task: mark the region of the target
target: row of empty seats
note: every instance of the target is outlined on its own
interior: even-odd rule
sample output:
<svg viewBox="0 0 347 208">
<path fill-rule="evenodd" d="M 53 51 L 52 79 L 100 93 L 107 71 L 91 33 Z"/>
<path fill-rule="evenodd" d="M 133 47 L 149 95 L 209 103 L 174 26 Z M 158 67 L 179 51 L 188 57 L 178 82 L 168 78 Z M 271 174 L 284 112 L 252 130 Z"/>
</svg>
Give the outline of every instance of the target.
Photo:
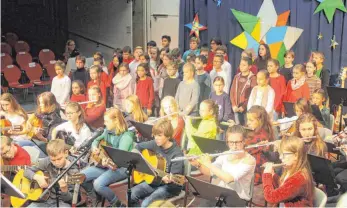
<svg viewBox="0 0 347 208">
<path fill-rule="evenodd" d="M 6 41 L 1 43 L 1 70 L 2 80 L 7 82 L 9 88 L 14 89 L 22 89 L 24 93 L 24 99 L 26 99 L 26 95 L 28 94 L 28 90 L 37 86 L 47 86 L 51 84 L 52 80 L 56 75 L 54 67 L 55 62 L 55 55 L 53 51 L 49 49 L 42 49 L 39 53 L 37 58 L 33 58 L 30 52 L 30 47 L 28 43 L 22 40 L 18 40 L 18 36 L 13 33 L 6 33 L 5 37 Z M 4 92 L 8 91 L 8 88 L 2 84 L 1 89 Z M 43 75 L 44 71 L 47 71 L 44 73 L 50 77 L 43 76 Z M 46 79 L 41 79 L 43 77 Z"/>
</svg>

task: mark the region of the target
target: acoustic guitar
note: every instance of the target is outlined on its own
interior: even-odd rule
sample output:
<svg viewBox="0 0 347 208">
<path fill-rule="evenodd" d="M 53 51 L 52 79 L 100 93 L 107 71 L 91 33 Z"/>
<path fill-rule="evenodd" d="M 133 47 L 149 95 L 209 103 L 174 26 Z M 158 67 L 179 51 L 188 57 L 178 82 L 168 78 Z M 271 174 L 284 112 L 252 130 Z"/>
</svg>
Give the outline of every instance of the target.
<svg viewBox="0 0 347 208">
<path fill-rule="evenodd" d="M 158 155 L 153 152 L 149 150 L 146 149 L 141 152 L 142 155 L 150 165 L 151 165 L 155 172 L 155 175 L 150 175 L 136 171 L 136 169 L 133 173 L 133 177 L 134 183 L 138 184 L 144 181 L 148 184 L 159 185 L 162 183 L 162 178 L 168 175 L 171 181 L 176 184 L 182 186 L 185 182 L 185 178 L 183 175 L 167 173 L 165 172 L 167 164 L 166 160 L 162 156 Z"/>
<path fill-rule="evenodd" d="M 38 183 L 36 181 L 32 181 L 24 177 L 24 170 L 20 170 L 15 176 L 13 180 L 13 184 L 23 193 L 25 194 L 26 198 L 24 199 L 19 198 L 11 196 L 10 198 L 11 204 L 14 207 L 22 207 L 26 203 L 29 201 L 37 201 L 42 193 L 43 193 L 43 189 L 39 187 Z M 70 176 L 66 175 L 65 179 L 67 182 L 67 184 L 74 184 L 81 183 L 86 179 L 82 177 L 84 176 L 78 175 L 74 175 Z M 42 171 L 37 171 L 35 174 L 46 176 Z M 43 200 L 47 200 L 49 198 L 49 194 L 47 194 L 44 198 Z M 50 183 L 50 181 L 47 182 Z"/>
<path fill-rule="evenodd" d="M 108 155 L 102 147 L 103 146 L 107 146 L 107 144 L 105 140 L 101 140 L 103 141 L 100 141 L 98 146 L 99 152 L 98 154 L 94 154 L 92 151 L 90 158 L 89 157 L 89 162 L 90 164 L 94 164 L 95 166 L 104 167 L 111 168 L 109 169 L 115 170 L 117 167 L 115 163 L 110 159 Z M 103 166 L 102 163 L 102 159 L 105 158 L 106 158 L 106 166 Z"/>
</svg>

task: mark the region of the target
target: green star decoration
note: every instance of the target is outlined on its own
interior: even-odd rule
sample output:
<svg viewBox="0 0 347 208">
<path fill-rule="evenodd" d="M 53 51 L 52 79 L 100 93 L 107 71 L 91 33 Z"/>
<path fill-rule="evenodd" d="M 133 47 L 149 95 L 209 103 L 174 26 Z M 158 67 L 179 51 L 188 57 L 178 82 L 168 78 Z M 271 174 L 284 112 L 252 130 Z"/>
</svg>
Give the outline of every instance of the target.
<svg viewBox="0 0 347 208">
<path fill-rule="evenodd" d="M 331 23 L 332 20 L 335 13 L 336 9 L 338 9 L 344 12 L 347 12 L 347 11 L 342 0 L 317 0 L 317 1 L 321 2 L 317 8 L 316 9 L 314 13 L 315 14 L 323 10 L 324 10 L 325 15 L 327 18 L 329 23 Z"/>
</svg>

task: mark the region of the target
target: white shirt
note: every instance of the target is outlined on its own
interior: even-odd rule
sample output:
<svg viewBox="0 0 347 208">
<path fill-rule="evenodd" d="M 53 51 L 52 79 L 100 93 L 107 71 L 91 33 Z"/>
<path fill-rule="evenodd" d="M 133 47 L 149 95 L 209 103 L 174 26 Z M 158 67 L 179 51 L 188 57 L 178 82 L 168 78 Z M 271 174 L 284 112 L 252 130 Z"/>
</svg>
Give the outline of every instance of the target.
<svg viewBox="0 0 347 208">
<path fill-rule="evenodd" d="M 19 115 L 15 115 L 17 114 L 11 115 L 6 113 L 5 118 L 11 122 L 12 126 L 19 126 L 23 124 L 24 124 L 25 120 L 24 117 L 23 117 Z M 25 135 L 11 135 L 10 137 L 14 140 L 20 140 L 27 139 L 29 138 Z"/>
<path fill-rule="evenodd" d="M 253 106 L 255 105 L 262 106 L 262 101 L 264 95 L 264 91 L 259 89 L 261 88 L 259 86 L 255 86 L 252 90 L 250 95 L 247 107 L 247 111 L 248 110 Z M 273 112 L 275 96 L 275 91 L 270 87 L 269 89 L 267 101 L 266 106 L 263 106 L 266 109 L 267 113 L 271 113 Z M 256 90 L 257 95 L 256 93 L 254 100 L 253 97 Z"/>
<path fill-rule="evenodd" d="M 240 198 L 247 200 L 251 198 L 250 192 L 254 190 L 250 190 L 252 182 L 256 164 L 256 161 L 254 157 L 247 153 L 246 152 L 246 157 L 251 159 L 252 160 L 254 165 L 251 165 L 243 163 L 243 160 L 245 160 L 245 158 L 235 164 L 231 163 L 228 159 L 229 155 L 225 155 L 219 156 L 213 164 L 215 166 L 233 176 L 234 180 L 235 181 L 228 184 L 221 180 L 220 181 L 217 185 L 222 187 L 229 188 L 237 192 Z"/>
<path fill-rule="evenodd" d="M 71 88 L 71 81 L 69 77 L 65 75 L 64 76 L 63 78 L 59 78 L 56 76 L 53 78 L 51 88 L 51 92 L 54 94 L 57 101 L 60 105 L 64 104 L 64 103 L 69 101 Z"/>
<path fill-rule="evenodd" d="M 129 65 L 130 73 L 135 79 L 137 74 L 138 73 L 136 73 L 138 65 L 140 64 L 140 61 L 136 61 L 135 58 Z"/>
<path fill-rule="evenodd" d="M 76 131 L 73 127 L 73 125 L 70 120 L 59 125 L 55 128 L 56 132 L 60 131 L 64 131 L 68 133 L 71 133 L 71 137 L 72 136 L 76 139 L 75 142 L 74 146 L 77 147 L 78 147 L 82 144 L 84 140 L 88 139 L 92 134 L 90 130 L 86 124 L 84 123 L 81 129 L 77 133 Z"/>
<path fill-rule="evenodd" d="M 210 73 L 211 82 L 211 86 L 214 86 L 213 85 L 213 83 L 214 79 L 218 76 L 219 76 L 223 77 L 225 85 L 223 89 L 224 92 L 228 94 L 229 94 L 230 90 L 231 82 L 231 71 L 230 74 L 222 68 L 223 69 L 219 72 L 217 72 L 214 68 Z M 213 87 L 212 87 L 211 90 L 214 91 Z"/>
</svg>

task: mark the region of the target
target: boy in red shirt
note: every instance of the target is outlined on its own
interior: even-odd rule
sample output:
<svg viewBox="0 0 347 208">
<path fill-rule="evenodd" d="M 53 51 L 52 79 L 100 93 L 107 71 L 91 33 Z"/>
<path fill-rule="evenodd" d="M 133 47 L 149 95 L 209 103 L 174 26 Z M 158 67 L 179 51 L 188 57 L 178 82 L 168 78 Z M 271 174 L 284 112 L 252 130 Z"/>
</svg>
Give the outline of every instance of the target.
<svg viewBox="0 0 347 208">
<path fill-rule="evenodd" d="M 6 136 L 2 135 L 1 138 L 1 156 L 4 161 L 5 159 L 7 165 L 31 165 L 31 161 L 30 156 L 23 148 L 18 145 L 14 143 L 12 139 Z"/>
</svg>

